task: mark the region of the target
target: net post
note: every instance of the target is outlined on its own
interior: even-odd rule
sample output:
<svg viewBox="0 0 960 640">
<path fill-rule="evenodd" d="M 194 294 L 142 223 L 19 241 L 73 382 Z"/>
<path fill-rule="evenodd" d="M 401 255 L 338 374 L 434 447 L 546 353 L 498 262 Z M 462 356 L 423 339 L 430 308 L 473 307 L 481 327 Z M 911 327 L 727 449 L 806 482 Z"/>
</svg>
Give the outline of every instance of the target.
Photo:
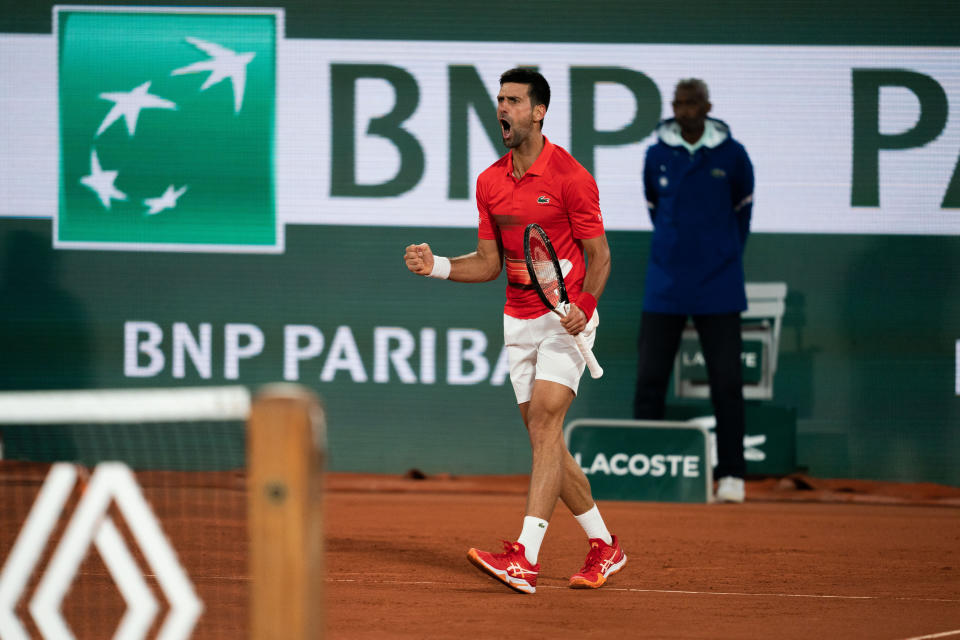
<svg viewBox="0 0 960 640">
<path fill-rule="evenodd" d="M 279 384 L 265 387 L 257 393 L 250 412 L 247 435 L 248 457 L 248 523 L 251 588 L 250 617 L 250 637 L 256 640 L 265 639 L 304 640 L 323 637 L 323 472 L 325 457 L 325 418 L 323 408 L 315 395 L 301 385 Z"/>
</svg>

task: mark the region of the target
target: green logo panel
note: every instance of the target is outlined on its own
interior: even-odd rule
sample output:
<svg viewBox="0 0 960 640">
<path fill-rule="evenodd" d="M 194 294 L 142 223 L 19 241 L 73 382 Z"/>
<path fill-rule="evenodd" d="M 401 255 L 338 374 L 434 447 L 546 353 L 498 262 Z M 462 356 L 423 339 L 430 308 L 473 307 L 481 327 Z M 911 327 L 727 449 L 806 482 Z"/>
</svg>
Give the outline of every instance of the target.
<svg viewBox="0 0 960 640">
<path fill-rule="evenodd" d="M 709 464 L 707 431 L 694 425 L 648 421 L 581 419 L 570 423 L 564 430 L 570 452 L 578 462 L 590 481 L 593 497 L 600 499 L 675 502 L 708 502 L 712 493 L 712 470 Z"/>
<path fill-rule="evenodd" d="M 280 12 L 221 13 L 214 10 L 95 10 L 87 8 L 57 8 L 56 17 L 58 44 L 60 133 L 60 193 L 55 244 L 64 247 L 155 249 L 159 250 L 282 251 L 274 200 L 274 143 L 277 41 L 282 19 Z"/>
</svg>

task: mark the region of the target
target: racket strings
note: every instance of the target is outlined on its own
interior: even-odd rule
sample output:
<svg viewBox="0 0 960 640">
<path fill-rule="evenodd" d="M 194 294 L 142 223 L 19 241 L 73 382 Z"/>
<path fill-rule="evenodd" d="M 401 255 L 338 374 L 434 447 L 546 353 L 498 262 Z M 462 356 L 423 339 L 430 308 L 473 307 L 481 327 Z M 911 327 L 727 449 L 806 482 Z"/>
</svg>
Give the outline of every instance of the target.
<svg viewBox="0 0 960 640">
<path fill-rule="evenodd" d="M 536 235 L 530 238 L 530 254 L 534 273 L 537 283 L 544 294 L 553 306 L 558 305 L 561 301 L 559 281 L 559 276 L 549 250 Z"/>
</svg>

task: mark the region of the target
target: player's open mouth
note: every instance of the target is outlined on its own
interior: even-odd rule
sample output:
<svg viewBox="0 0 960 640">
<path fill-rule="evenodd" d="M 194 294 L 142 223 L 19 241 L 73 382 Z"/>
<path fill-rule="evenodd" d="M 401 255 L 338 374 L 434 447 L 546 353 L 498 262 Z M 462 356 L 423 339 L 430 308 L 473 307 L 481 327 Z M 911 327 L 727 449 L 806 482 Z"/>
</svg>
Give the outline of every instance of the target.
<svg viewBox="0 0 960 640">
<path fill-rule="evenodd" d="M 505 137 L 509 136 L 511 128 L 511 126 L 509 122 L 503 119 L 500 120 L 502 132 Z"/>
</svg>

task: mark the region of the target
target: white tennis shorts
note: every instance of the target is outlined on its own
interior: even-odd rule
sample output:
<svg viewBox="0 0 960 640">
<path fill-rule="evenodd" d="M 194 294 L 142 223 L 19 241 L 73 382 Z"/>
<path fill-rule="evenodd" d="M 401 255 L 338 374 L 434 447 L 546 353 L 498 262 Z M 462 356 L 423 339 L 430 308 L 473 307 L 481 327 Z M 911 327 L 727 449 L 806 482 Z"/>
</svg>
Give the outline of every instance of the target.
<svg viewBox="0 0 960 640">
<path fill-rule="evenodd" d="M 570 388 L 576 394 L 586 363 L 576 344 L 574 337 L 567 333 L 560 323 L 560 317 L 555 313 L 549 312 L 535 319 L 518 319 L 504 314 L 504 338 L 510 366 L 510 377 L 518 404 L 530 401 L 535 380 L 540 379 L 560 383 Z M 596 329 L 599 323 L 599 313 L 595 311 L 582 334 L 588 346 L 592 348 L 596 335 Z"/>
</svg>

